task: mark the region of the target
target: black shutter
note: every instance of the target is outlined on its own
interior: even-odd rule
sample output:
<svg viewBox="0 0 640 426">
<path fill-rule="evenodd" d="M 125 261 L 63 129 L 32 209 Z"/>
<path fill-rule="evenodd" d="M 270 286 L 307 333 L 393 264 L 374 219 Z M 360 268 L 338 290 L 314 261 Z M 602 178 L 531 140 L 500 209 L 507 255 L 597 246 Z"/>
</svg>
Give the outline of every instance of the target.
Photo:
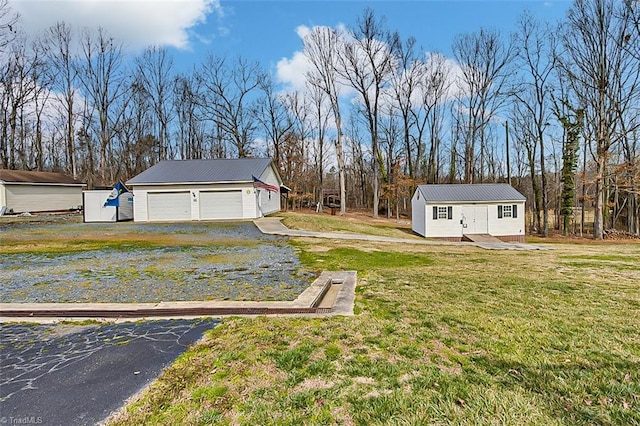
<svg viewBox="0 0 640 426">
<path fill-rule="evenodd" d="M 499 219 L 503 217 L 503 210 L 502 205 L 498 205 L 497 208 L 498 206 L 498 217 Z"/>
<path fill-rule="evenodd" d="M 433 220 L 437 220 L 438 218 L 438 208 L 437 206 L 433 206 Z"/>
<path fill-rule="evenodd" d="M 452 206 L 448 206 L 447 209 L 447 216 L 450 221 L 453 217 L 452 212 Z"/>
<path fill-rule="evenodd" d="M 513 218 L 517 218 L 517 205 L 513 205 L 512 208 L 512 216 Z"/>
</svg>

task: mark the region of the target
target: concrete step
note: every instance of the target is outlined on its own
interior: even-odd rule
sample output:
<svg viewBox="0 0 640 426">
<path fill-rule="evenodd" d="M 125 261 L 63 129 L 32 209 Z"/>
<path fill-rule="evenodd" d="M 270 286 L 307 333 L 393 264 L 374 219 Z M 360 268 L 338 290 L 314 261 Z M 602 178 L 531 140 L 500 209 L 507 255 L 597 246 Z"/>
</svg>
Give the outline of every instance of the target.
<svg viewBox="0 0 640 426">
<path fill-rule="evenodd" d="M 463 240 L 469 241 L 477 243 L 503 243 L 501 240 L 489 234 L 464 234 L 463 236 Z"/>
</svg>

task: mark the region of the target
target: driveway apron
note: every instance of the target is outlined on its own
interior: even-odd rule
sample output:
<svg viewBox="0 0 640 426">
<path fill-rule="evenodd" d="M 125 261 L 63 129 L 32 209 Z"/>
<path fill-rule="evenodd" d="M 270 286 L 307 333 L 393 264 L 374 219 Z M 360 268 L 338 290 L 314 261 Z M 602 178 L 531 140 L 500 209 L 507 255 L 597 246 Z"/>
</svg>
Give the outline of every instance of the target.
<svg viewBox="0 0 640 426">
<path fill-rule="evenodd" d="M 198 319 L 194 320 L 172 320 L 82 325 L 65 324 L 47 325 L 15 324 L 0 324 L 0 422 L 4 424 L 30 423 L 50 425 L 85 425 L 98 423 L 123 406 L 126 400 L 147 386 L 190 345 L 200 339 L 205 331 L 214 327 L 220 322 L 214 319 Z"/>
</svg>

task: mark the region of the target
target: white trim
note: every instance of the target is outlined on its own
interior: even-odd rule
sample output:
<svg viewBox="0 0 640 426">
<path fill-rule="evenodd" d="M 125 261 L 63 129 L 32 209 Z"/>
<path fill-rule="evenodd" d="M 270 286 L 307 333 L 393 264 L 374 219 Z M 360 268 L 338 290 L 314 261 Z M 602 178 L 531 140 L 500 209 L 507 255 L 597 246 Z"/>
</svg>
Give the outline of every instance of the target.
<svg viewBox="0 0 640 426">
<path fill-rule="evenodd" d="M 83 187 L 87 185 L 82 183 L 80 184 L 56 183 L 51 183 L 29 182 L 18 182 L 4 181 L 0 181 L 0 184 L 9 185 L 33 185 L 54 186 L 60 186 L 79 187 Z"/>
</svg>

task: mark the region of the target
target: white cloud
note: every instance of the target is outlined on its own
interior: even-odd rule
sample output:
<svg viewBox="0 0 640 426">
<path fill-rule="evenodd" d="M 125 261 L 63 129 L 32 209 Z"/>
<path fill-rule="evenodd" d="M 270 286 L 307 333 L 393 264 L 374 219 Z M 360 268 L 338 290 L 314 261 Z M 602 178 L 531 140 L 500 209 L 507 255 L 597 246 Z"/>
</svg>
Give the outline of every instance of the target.
<svg viewBox="0 0 640 426">
<path fill-rule="evenodd" d="M 302 25 L 301 25 L 297 27 L 295 32 L 300 38 L 300 39 L 304 40 L 305 37 L 310 34 L 311 30 L 308 26 Z"/>
<path fill-rule="evenodd" d="M 122 42 L 127 48 L 137 49 L 151 45 L 162 45 L 185 49 L 189 47 L 190 32 L 194 26 L 206 22 L 208 15 L 215 14 L 219 17 L 225 16 L 218 0 L 21 0 L 9 0 L 11 7 L 21 15 L 23 29 L 29 35 L 34 35 L 61 21 L 68 23 L 71 27 L 96 29 L 101 26 L 109 35 Z"/>
<path fill-rule="evenodd" d="M 291 90 L 305 90 L 306 74 L 310 66 L 308 60 L 302 51 L 296 51 L 291 58 L 282 58 L 277 64 L 277 70 L 276 70 L 278 82 L 283 83 Z"/>
</svg>

